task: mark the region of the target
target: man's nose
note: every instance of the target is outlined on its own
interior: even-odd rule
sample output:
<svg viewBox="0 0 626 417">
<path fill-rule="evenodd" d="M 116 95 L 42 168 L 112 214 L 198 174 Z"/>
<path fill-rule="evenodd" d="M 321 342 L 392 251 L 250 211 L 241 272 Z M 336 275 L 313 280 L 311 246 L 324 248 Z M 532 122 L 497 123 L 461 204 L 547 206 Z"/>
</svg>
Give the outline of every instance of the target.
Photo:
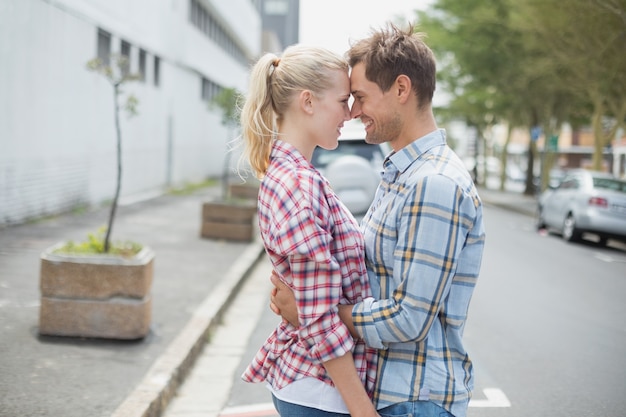
<svg viewBox="0 0 626 417">
<path fill-rule="evenodd" d="M 352 119 L 359 118 L 362 113 L 359 105 L 356 100 L 355 100 L 352 106 L 350 113 Z"/>
</svg>

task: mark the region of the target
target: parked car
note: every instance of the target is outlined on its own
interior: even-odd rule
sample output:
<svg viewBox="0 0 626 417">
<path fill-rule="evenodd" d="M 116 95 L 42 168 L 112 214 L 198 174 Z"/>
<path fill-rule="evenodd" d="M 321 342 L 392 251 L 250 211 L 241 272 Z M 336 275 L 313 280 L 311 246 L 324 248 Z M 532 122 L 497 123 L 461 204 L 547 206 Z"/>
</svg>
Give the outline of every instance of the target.
<svg viewBox="0 0 626 417">
<path fill-rule="evenodd" d="M 368 144 L 365 140 L 365 131 L 362 124 L 359 120 L 353 120 L 345 124 L 340 137 L 338 147 L 332 151 L 317 147 L 312 157 L 312 163 L 328 180 L 335 193 L 351 212 L 356 215 L 364 213 L 371 204 L 381 177 L 382 166 L 385 156 L 392 150 L 387 143 L 376 145 Z"/>
<path fill-rule="evenodd" d="M 559 168 L 552 168 L 549 172 L 549 176 L 547 184 L 548 188 L 556 188 L 560 184 L 568 170 Z M 536 176 L 533 178 L 533 182 L 537 190 L 541 187 L 541 176 Z"/>
<path fill-rule="evenodd" d="M 599 236 L 600 244 L 606 244 L 607 239 L 611 238 L 626 241 L 626 181 L 618 179 L 610 174 L 580 169 L 574 169 L 567 172 L 560 183 L 556 188 L 550 188 L 540 195 L 538 202 L 538 213 L 537 224 L 538 228 L 545 228 L 559 232 L 566 241 L 579 241 L 584 233 L 592 233 Z"/>
</svg>

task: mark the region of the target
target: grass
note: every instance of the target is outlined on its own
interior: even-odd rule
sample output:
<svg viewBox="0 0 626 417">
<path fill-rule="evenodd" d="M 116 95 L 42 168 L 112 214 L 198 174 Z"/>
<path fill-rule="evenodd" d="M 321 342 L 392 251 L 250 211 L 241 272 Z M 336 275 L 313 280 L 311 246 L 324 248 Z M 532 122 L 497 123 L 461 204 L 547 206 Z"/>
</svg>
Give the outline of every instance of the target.
<svg viewBox="0 0 626 417">
<path fill-rule="evenodd" d="M 216 185 L 219 182 L 215 179 L 208 179 L 202 182 L 192 183 L 186 183 L 183 187 L 171 188 L 168 190 L 168 194 L 177 195 L 187 195 L 192 194 L 197 191 L 201 189 Z"/>
<path fill-rule="evenodd" d="M 130 258 L 138 254 L 143 247 L 141 244 L 130 241 L 112 241 L 108 252 L 104 252 L 104 239 L 106 232 L 106 227 L 102 226 L 96 233 L 88 233 L 86 241 L 79 242 L 69 241 L 59 248 L 54 251 L 54 253 L 81 255 L 87 255 L 106 254 L 117 255 Z"/>
</svg>

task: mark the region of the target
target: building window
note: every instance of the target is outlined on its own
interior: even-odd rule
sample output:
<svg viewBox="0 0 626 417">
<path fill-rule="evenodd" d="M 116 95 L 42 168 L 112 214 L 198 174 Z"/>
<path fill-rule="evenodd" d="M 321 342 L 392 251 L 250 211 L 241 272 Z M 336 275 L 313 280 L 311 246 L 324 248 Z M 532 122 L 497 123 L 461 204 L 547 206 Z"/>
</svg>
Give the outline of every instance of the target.
<svg viewBox="0 0 626 417">
<path fill-rule="evenodd" d="M 289 5 L 287 0 L 265 0 L 264 10 L 265 14 L 270 15 L 287 15 L 289 10 Z"/>
<path fill-rule="evenodd" d="M 139 49 L 138 65 L 139 67 L 138 69 L 141 82 L 145 81 L 146 77 L 146 51 L 142 49 Z"/>
<path fill-rule="evenodd" d="M 97 57 L 102 61 L 104 65 L 108 66 L 110 64 L 111 42 L 111 34 L 101 29 L 98 29 L 97 44 Z"/>
<path fill-rule="evenodd" d="M 200 18 L 200 10 L 199 12 L 200 7 L 197 1 L 192 0 L 190 4 L 190 19 L 191 23 L 195 26 L 199 26 Z"/>
<path fill-rule="evenodd" d="M 203 77 L 202 80 L 201 96 L 203 100 L 208 102 L 212 101 L 215 96 L 218 95 L 223 88 L 214 82 Z"/>
<path fill-rule="evenodd" d="M 159 86 L 160 84 L 160 59 L 159 57 L 155 55 L 154 58 L 154 74 L 153 72 L 154 78 L 153 76 L 155 86 Z"/>
<path fill-rule="evenodd" d="M 190 10 L 189 19 L 192 24 L 206 36 L 211 39 L 221 48 L 226 52 L 244 65 L 248 65 L 248 61 L 244 51 L 239 46 L 234 38 L 228 34 L 228 32 L 200 2 L 199 0 L 190 0 Z"/>
<path fill-rule="evenodd" d="M 121 62 L 121 66 L 122 74 L 126 76 L 130 73 L 131 45 L 130 43 L 124 40 L 121 40 L 120 54 L 125 59 Z"/>
</svg>

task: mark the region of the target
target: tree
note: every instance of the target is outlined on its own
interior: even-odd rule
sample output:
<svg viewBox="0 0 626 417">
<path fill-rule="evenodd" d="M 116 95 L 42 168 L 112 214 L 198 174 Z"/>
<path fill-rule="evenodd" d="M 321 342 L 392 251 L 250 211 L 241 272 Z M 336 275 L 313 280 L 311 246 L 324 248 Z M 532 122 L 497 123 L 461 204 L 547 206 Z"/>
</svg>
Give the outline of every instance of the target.
<svg viewBox="0 0 626 417">
<path fill-rule="evenodd" d="M 109 252 L 111 235 L 121 189 L 122 171 L 122 139 L 119 112 L 120 114 L 120 97 L 123 96 L 122 86 L 128 82 L 139 79 L 139 75 L 135 74 L 130 74 L 129 67 L 128 58 L 122 55 L 117 55 L 110 58 L 114 63 L 113 67 L 99 58 L 94 58 L 87 63 L 87 69 L 104 76 L 113 88 L 114 118 L 116 137 L 116 155 L 117 167 L 116 186 L 113 200 L 112 202 L 104 240 L 104 252 Z M 130 116 L 137 115 L 137 110 L 138 100 L 132 94 L 126 96 L 126 101 L 123 107 Z"/>
<path fill-rule="evenodd" d="M 586 97 L 578 95 L 577 86 L 572 83 L 572 65 L 566 60 L 555 59 L 554 45 L 544 39 L 554 31 L 539 28 L 538 21 L 562 21 L 564 6 L 555 0 L 549 0 L 554 10 L 541 9 L 543 0 L 472 0 L 461 2 L 450 0 L 436 0 L 431 10 L 419 13 L 420 29 L 427 32 L 443 66 L 440 73 L 444 87 L 454 95 L 448 110 L 464 120 L 471 126 L 485 125 L 480 115 L 487 121 L 495 122 L 504 121 L 511 127 L 526 127 L 529 131 L 540 127 L 547 137 L 557 132 L 561 124 L 585 107 Z M 525 194 L 534 194 L 534 161 L 537 154 L 536 143 L 529 140 L 526 186 Z M 563 26 L 555 23 L 550 28 Z M 506 162 L 506 154 L 501 158 Z"/>
<path fill-rule="evenodd" d="M 537 35 L 541 38 L 542 44 L 552 52 L 552 59 L 569 68 L 567 82 L 579 99 L 591 103 L 591 123 L 594 134 L 593 169 L 602 170 L 603 151 L 613 140 L 618 129 L 624 126 L 626 115 L 626 0 L 571 0 L 565 8 L 562 2 L 555 0 L 525 0 L 528 5 L 527 9 Z"/>
<path fill-rule="evenodd" d="M 439 78 L 444 89 L 453 95 L 446 112 L 453 117 L 459 118 L 477 130 L 479 140 L 484 141 L 484 133 L 495 123 L 506 121 L 510 127 L 522 124 L 520 116 L 521 103 L 528 103 L 523 99 L 528 92 L 521 77 L 520 68 L 526 55 L 522 43 L 522 34 L 511 25 L 514 18 L 511 2 L 504 0 L 472 0 L 468 2 L 459 2 L 448 0 L 437 0 L 433 6 L 433 10 L 419 13 L 420 29 L 428 33 L 433 48 L 438 56 L 440 65 Z M 506 168 L 506 146 L 501 159 L 504 174 Z"/>
<path fill-rule="evenodd" d="M 221 113 L 221 122 L 228 130 L 228 138 L 234 137 L 233 132 L 239 127 L 240 119 L 240 109 L 239 104 L 244 96 L 235 88 L 224 88 L 216 95 L 212 99 L 209 104 L 209 108 L 217 108 Z M 227 148 L 222 173 L 222 198 L 228 198 L 228 170 L 230 163 L 231 152 Z"/>
</svg>

